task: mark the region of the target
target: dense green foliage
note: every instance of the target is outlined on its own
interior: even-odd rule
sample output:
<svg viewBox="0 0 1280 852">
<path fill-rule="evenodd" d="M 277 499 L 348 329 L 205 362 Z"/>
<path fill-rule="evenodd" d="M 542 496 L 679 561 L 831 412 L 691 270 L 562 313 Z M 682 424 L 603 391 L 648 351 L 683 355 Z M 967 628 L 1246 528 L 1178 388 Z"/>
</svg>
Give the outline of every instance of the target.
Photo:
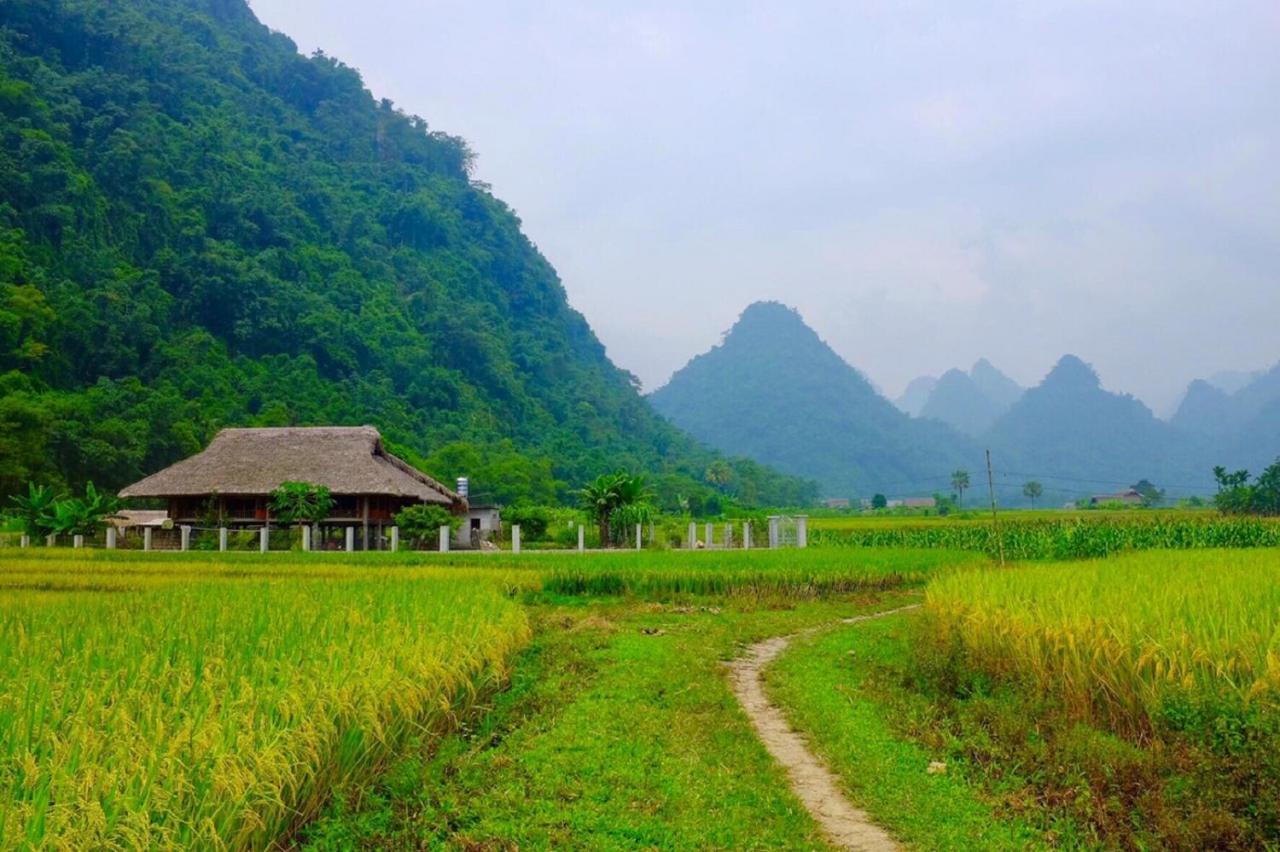
<svg viewBox="0 0 1280 852">
<path fill-rule="evenodd" d="M 17 526 L 26 535 L 34 537 L 49 535 L 91 535 L 97 532 L 119 508 L 119 502 L 113 495 L 100 491 L 91 481 L 86 483 L 82 497 L 60 495 L 48 486 L 29 484 L 27 492 L 11 495 L 11 504 L 17 519 Z"/>
<path fill-rule="evenodd" d="M 1249 514 L 1271 516 L 1280 515 L 1280 459 L 1277 459 L 1260 474 L 1253 483 L 1249 483 L 1249 472 L 1245 469 L 1229 472 L 1221 466 L 1215 468 L 1214 473 L 1219 489 L 1215 497 L 1215 505 L 1226 514 Z"/>
<path fill-rule="evenodd" d="M 275 517 L 285 523 L 315 523 L 323 520 L 334 506 L 335 501 L 327 487 L 306 482 L 284 482 L 271 493 L 271 510 Z"/>
<path fill-rule="evenodd" d="M 31 479 L 75 487 L 91 478 L 113 489 L 202 448 L 220 426 L 371 423 L 443 478 L 466 474 L 496 490 L 494 500 L 565 498 L 570 484 L 620 465 L 653 471 L 669 492 L 732 495 L 746 502 L 797 503 L 812 493 L 805 485 L 746 462 L 732 462 L 733 483 L 713 486 L 702 474 L 715 459 L 657 417 L 637 393 L 635 378 L 611 364 L 584 319 L 569 307 L 555 272 L 521 232 L 516 215 L 469 176 L 472 154 L 465 144 L 371 96 L 355 71 L 326 56 L 302 57 L 290 40 L 259 25 L 243 0 L 149 0 L 106 4 L 82 0 L 13 0 L 0 5 L 0 494 L 13 493 Z"/>
<path fill-rule="evenodd" d="M 453 532 L 461 525 L 462 519 L 440 506 L 432 504 L 414 504 L 403 509 L 395 515 L 394 520 L 410 543 L 419 546 L 427 545 L 438 546 L 439 529 L 447 526 Z"/>
</svg>

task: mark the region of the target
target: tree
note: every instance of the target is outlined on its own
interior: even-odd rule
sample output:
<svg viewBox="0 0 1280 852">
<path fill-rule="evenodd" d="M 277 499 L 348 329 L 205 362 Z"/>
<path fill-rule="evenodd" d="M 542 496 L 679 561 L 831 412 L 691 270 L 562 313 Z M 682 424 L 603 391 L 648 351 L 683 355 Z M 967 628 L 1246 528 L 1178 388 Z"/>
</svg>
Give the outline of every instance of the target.
<svg viewBox="0 0 1280 852">
<path fill-rule="evenodd" d="M 1022 492 L 1031 502 L 1034 509 L 1036 501 L 1043 495 L 1043 487 L 1040 482 L 1033 480 L 1025 483 Z"/>
<path fill-rule="evenodd" d="M 610 546 L 610 522 L 613 515 L 619 508 L 647 501 L 649 492 L 643 476 L 632 476 L 624 472 L 620 471 L 613 474 L 602 474 L 578 492 L 583 506 L 598 526 L 602 546 Z"/>
<path fill-rule="evenodd" d="M 1253 489 L 1248 483 L 1250 474 L 1246 468 L 1230 472 L 1220 465 L 1212 470 L 1219 489 L 1214 498 L 1215 506 L 1225 514 L 1243 514 L 1253 511 Z"/>
<path fill-rule="evenodd" d="M 876 510 L 887 508 L 887 497 L 881 493 L 876 493 L 871 500 L 871 507 Z"/>
<path fill-rule="evenodd" d="M 10 498 L 14 507 L 14 513 L 18 519 L 25 534 L 35 537 L 45 534 L 49 529 L 49 524 L 54 514 L 56 504 L 64 498 L 49 487 L 29 482 L 27 495 L 17 494 Z"/>
<path fill-rule="evenodd" d="M 1160 505 L 1164 499 L 1164 492 L 1158 488 L 1148 480 L 1144 478 L 1131 487 L 1141 495 L 1143 506 L 1150 508 Z"/>
<path fill-rule="evenodd" d="M 968 470 L 959 469 L 954 471 L 951 477 L 951 484 L 957 496 L 957 506 L 962 506 L 963 492 L 970 487 L 970 476 Z"/>
<path fill-rule="evenodd" d="M 422 503 L 409 506 L 403 509 L 394 516 L 395 523 L 409 540 L 419 547 L 433 541 L 441 527 L 449 527 L 452 534 L 460 526 L 462 519 L 439 505 Z"/>
<path fill-rule="evenodd" d="M 85 485 L 84 497 L 72 497 L 58 500 L 52 505 L 52 510 L 44 514 L 39 522 L 46 532 L 61 535 L 91 535 L 101 528 L 107 519 L 115 514 L 119 508 L 119 501 L 115 496 L 98 490 L 91 481 Z"/>
<path fill-rule="evenodd" d="M 328 487 L 307 482 L 292 481 L 283 483 L 270 493 L 270 507 L 273 514 L 284 524 L 315 524 L 327 517 L 335 503 Z"/>
</svg>

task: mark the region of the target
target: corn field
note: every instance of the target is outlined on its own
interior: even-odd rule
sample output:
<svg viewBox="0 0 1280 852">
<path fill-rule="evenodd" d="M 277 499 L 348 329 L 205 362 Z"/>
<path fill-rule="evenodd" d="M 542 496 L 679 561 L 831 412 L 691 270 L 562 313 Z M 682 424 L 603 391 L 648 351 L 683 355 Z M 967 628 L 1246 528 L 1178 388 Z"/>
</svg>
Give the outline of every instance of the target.
<svg viewBox="0 0 1280 852">
<path fill-rule="evenodd" d="M 959 549 L 998 555 L 1002 543 L 1007 559 L 1020 560 L 1100 558 L 1123 552 L 1157 549 L 1248 548 L 1280 547 L 1280 520 L 1242 517 L 1228 517 L 1206 512 L 1180 514 L 1147 512 L 1111 517 L 1100 512 L 1087 516 L 1077 514 L 1058 519 L 1037 516 L 1025 521 L 1011 513 L 1001 518 L 999 535 L 991 522 L 935 520 L 913 523 L 845 523 L 835 528 L 816 526 L 810 533 L 810 544 L 820 547 L 870 547 Z"/>
<path fill-rule="evenodd" d="M 62 555 L 58 558 L 4 558 L 0 568 L 0 847 L 49 845 L 64 848 L 263 848 L 280 842 L 320 808 L 335 787 L 363 783 L 410 737 L 443 733 L 504 678 L 508 663 L 531 635 L 523 609 L 502 594 L 493 574 L 462 570 L 293 565 L 280 561 L 148 563 Z"/>
</svg>

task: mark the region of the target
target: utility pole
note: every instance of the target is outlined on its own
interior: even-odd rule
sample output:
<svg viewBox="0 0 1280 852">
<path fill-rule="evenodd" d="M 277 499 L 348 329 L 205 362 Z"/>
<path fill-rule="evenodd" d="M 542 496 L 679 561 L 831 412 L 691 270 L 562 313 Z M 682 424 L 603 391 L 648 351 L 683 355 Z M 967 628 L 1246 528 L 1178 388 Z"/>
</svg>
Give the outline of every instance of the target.
<svg viewBox="0 0 1280 852">
<path fill-rule="evenodd" d="M 998 518 L 996 500 L 994 490 L 994 484 L 990 450 L 986 449 L 986 462 L 988 477 L 990 499 L 993 521 L 993 527 L 997 539 L 1000 562 L 1002 567 L 1005 565 L 1005 554 L 1002 536 Z"/>
</svg>

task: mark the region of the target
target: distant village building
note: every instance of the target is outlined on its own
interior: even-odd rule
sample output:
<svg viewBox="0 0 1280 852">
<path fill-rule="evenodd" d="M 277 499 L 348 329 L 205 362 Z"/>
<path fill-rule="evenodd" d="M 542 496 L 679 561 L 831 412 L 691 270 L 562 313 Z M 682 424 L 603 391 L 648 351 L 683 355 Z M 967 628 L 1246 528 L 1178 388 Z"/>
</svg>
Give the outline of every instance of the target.
<svg viewBox="0 0 1280 852">
<path fill-rule="evenodd" d="M 466 499 L 387 451 L 377 430 L 370 426 L 346 427 L 231 428 L 220 431 L 206 449 L 121 490 L 120 497 L 166 500 L 172 524 L 214 523 L 226 527 L 258 527 L 271 524 L 270 494 L 284 482 L 306 482 L 327 487 L 336 502 L 321 528 L 358 527 L 364 549 L 372 547 L 371 533 L 380 536 L 395 514 L 407 506 L 423 503 L 439 505 L 460 516 L 469 512 Z"/>
<path fill-rule="evenodd" d="M 905 508 L 922 509 L 927 509 L 936 508 L 937 502 L 935 498 L 931 497 L 923 497 L 921 498 L 905 498 L 901 501 L 901 505 Z"/>
<path fill-rule="evenodd" d="M 1143 495 L 1135 489 L 1131 488 L 1114 494 L 1105 494 L 1095 495 L 1090 498 L 1089 503 L 1092 506 L 1096 506 L 1111 503 L 1121 503 L 1127 505 L 1144 505 L 1144 500 Z"/>
<path fill-rule="evenodd" d="M 822 505 L 826 508 L 831 509 L 848 509 L 850 506 L 850 500 L 846 498 L 827 498 L 822 501 Z"/>
</svg>

